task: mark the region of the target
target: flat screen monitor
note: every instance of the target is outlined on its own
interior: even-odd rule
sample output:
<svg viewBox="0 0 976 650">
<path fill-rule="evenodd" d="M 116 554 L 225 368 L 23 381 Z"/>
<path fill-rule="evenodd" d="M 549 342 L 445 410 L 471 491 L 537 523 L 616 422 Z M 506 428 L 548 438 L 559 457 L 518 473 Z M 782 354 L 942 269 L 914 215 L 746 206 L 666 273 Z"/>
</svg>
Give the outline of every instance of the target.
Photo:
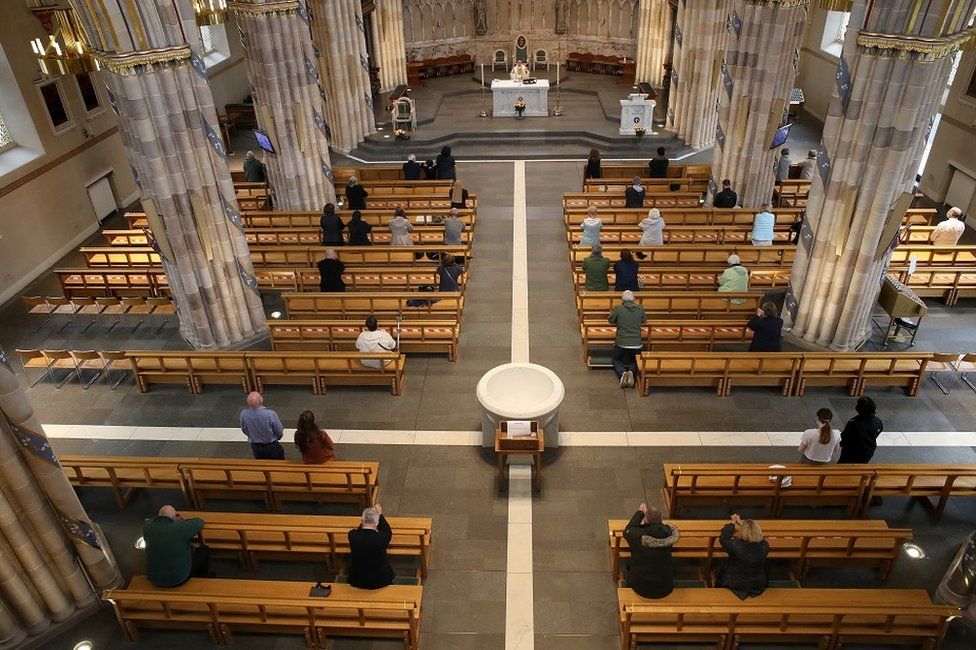
<svg viewBox="0 0 976 650">
<path fill-rule="evenodd" d="M 792 123 L 790 123 L 778 128 L 774 135 L 771 143 L 769 149 L 775 149 L 785 144 L 789 136 L 792 125 Z"/>
<path fill-rule="evenodd" d="M 276 153 L 268 135 L 258 130 L 254 130 L 253 133 L 260 148 L 267 152 L 272 154 Z"/>
</svg>

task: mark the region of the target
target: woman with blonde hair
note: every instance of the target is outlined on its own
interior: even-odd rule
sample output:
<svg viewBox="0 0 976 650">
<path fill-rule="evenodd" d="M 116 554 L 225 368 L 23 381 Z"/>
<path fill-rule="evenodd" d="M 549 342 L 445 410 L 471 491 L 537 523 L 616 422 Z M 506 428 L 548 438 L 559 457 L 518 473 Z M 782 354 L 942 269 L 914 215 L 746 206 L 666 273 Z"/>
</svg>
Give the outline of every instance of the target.
<svg viewBox="0 0 976 650">
<path fill-rule="evenodd" d="M 841 434 L 837 429 L 833 429 L 830 424 L 833 416 L 832 411 L 826 408 L 822 408 L 817 411 L 818 428 L 806 430 L 802 435 L 798 450 L 801 455 L 801 462 L 809 464 L 821 465 L 830 463 L 840 444 Z"/>
<path fill-rule="evenodd" d="M 468 199 L 469 194 L 468 190 L 464 189 L 460 180 L 455 180 L 452 185 L 450 197 L 451 203 L 451 207 L 459 210 L 467 207 L 466 203 Z"/>
<path fill-rule="evenodd" d="M 743 519 L 737 514 L 732 514 L 730 523 L 723 526 L 719 542 L 728 555 L 728 561 L 718 574 L 715 586 L 728 588 L 741 600 L 762 594 L 768 584 L 765 562 L 770 550 L 768 542 L 763 539 L 761 528 L 756 522 L 750 519 Z"/>
</svg>

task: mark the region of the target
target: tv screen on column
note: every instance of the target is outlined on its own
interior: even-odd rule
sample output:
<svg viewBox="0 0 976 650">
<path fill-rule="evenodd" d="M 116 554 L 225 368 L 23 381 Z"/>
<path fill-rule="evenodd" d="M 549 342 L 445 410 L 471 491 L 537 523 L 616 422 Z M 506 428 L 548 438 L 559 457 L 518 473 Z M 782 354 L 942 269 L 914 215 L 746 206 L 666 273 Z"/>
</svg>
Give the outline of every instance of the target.
<svg viewBox="0 0 976 650">
<path fill-rule="evenodd" d="M 274 148 L 268 135 L 258 130 L 254 130 L 253 133 L 260 148 L 269 153 L 274 154 L 276 153 Z"/>
</svg>

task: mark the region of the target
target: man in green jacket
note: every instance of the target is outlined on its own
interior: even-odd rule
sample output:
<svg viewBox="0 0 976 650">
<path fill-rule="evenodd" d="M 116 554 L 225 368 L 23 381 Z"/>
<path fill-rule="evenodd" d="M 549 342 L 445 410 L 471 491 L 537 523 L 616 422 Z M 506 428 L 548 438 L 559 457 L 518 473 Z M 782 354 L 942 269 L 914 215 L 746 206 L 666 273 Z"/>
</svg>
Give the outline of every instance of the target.
<svg viewBox="0 0 976 650">
<path fill-rule="evenodd" d="M 582 268 L 585 274 L 585 291 L 609 291 L 608 271 L 612 264 L 610 260 L 602 256 L 602 247 L 598 244 L 593 244 L 591 251 L 591 255 L 583 260 L 582 264 Z"/>
<path fill-rule="evenodd" d="M 614 369 L 620 380 L 620 388 L 635 387 L 635 374 L 637 370 L 636 356 L 643 350 L 642 327 L 647 321 L 645 309 L 635 302 L 635 297 L 632 291 L 623 291 L 622 302 L 614 308 L 609 317 L 609 323 L 616 326 L 616 335 L 612 361 Z"/>
<path fill-rule="evenodd" d="M 145 544 L 147 578 L 153 584 L 159 587 L 173 587 L 181 585 L 192 577 L 208 576 L 209 570 L 209 548 L 204 545 L 194 548 L 191 540 L 202 531 L 205 521 L 199 518 L 184 520 L 171 505 L 165 505 L 160 509 L 158 516 L 146 523 L 143 529 L 143 536 Z"/>
</svg>

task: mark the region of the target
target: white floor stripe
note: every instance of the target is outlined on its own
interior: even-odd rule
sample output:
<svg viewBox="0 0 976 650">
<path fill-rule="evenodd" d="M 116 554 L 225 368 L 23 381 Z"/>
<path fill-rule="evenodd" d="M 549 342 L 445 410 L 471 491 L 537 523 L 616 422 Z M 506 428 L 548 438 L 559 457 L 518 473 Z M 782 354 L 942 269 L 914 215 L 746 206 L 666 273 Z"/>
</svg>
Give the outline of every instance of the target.
<svg viewBox="0 0 976 650">
<path fill-rule="evenodd" d="M 516 363 L 527 363 L 529 359 L 528 302 L 526 205 L 525 161 L 515 161 L 514 166 L 513 231 L 512 304 L 512 329 L 511 362 Z"/>
</svg>

